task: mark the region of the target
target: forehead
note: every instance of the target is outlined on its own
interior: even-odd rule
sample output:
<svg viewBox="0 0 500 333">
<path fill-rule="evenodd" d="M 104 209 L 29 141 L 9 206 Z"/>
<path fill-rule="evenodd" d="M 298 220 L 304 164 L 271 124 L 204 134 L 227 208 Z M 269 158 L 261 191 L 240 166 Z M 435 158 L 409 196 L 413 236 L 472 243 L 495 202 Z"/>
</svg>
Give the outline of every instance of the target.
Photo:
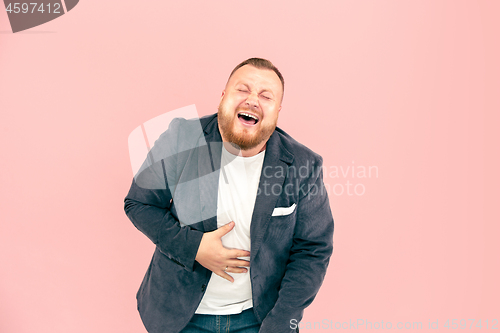
<svg viewBox="0 0 500 333">
<path fill-rule="evenodd" d="M 272 70 L 264 68 L 257 68 L 253 66 L 249 65 L 245 65 L 235 71 L 231 77 L 228 81 L 227 86 L 230 86 L 238 84 L 246 84 L 254 86 L 259 89 L 265 89 L 272 90 L 278 93 L 282 93 L 282 85 L 280 80 L 276 73 Z"/>
</svg>

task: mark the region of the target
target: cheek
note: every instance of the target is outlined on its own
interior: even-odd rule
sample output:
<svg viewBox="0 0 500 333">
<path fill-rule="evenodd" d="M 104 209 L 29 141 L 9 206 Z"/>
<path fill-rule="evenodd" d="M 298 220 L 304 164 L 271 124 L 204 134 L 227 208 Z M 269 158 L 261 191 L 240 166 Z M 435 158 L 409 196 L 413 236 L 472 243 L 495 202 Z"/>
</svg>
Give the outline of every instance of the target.
<svg viewBox="0 0 500 333">
<path fill-rule="evenodd" d="M 226 100 L 228 104 L 236 105 L 240 104 L 246 100 L 244 97 L 236 94 L 231 94 L 231 96 L 227 96 L 227 98 Z"/>
<path fill-rule="evenodd" d="M 221 103 L 222 109 L 226 115 L 230 115 L 234 113 L 235 107 L 234 103 L 232 101 L 228 100 L 224 100 L 222 104 Z"/>
<path fill-rule="evenodd" d="M 277 111 L 279 110 L 270 110 L 265 113 L 264 112 L 264 117 L 267 122 L 271 123 L 276 121 L 278 117 L 279 112 Z"/>
</svg>

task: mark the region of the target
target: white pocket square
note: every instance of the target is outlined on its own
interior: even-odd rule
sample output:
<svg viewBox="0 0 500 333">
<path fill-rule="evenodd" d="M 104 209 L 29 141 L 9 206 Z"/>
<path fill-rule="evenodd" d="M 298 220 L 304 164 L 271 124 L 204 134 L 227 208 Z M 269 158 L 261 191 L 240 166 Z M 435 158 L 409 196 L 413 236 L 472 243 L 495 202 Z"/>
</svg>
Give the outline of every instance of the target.
<svg viewBox="0 0 500 333">
<path fill-rule="evenodd" d="M 274 208 L 272 215 L 273 216 L 282 216 L 291 214 L 295 209 L 296 205 L 295 202 L 292 206 L 288 207 L 280 207 Z"/>
</svg>

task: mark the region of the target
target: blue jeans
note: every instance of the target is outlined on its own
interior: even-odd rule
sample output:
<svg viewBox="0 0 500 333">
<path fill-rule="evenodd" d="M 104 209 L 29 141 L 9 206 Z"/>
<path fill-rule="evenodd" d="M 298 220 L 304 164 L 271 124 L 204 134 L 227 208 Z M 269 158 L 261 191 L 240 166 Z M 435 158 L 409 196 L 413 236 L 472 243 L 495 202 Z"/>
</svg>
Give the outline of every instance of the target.
<svg viewBox="0 0 500 333">
<path fill-rule="evenodd" d="M 213 315 L 195 314 L 189 323 L 180 333 L 258 333 L 260 326 L 253 312 L 253 308 L 249 309 L 245 310 L 239 314 L 227 315 Z"/>
</svg>

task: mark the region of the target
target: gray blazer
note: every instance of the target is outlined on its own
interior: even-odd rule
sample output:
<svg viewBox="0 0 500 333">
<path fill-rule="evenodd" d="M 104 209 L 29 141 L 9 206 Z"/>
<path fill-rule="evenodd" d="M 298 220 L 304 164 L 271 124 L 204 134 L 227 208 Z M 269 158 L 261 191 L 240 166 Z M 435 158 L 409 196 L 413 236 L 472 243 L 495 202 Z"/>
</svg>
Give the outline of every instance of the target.
<svg viewBox="0 0 500 333">
<path fill-rule="evenodd" d="M 135 226 L 157 245 L 152 260 L 137 294 L 138 308 L 146 329 L 151 333 L 180 332 L 189 322 L 202 298 L 212 273 L 194 260 L 203 234 L 217 229 L 217 193 L 220 171 L 221 139 L 216 114 L 194 120 L 174 119 L 166 132 L 162 134 L 151 151 L 149 159 L 135 177 L 125 201 L 125 212 Z M 250 277 L 252 285 L 253 311 L 261 326 L 260 333 L 295 332 L 290 321 L 297 323 L 301 320 L 304 308 L 311 304 L 323 281 L 333 248 L 333 232 L 334 224 L 327 194 L 322 179 L 322 158 L 296 141 L 277 127 L 268 141 L 250 229 L 251 237 Z"/>
</svg>

